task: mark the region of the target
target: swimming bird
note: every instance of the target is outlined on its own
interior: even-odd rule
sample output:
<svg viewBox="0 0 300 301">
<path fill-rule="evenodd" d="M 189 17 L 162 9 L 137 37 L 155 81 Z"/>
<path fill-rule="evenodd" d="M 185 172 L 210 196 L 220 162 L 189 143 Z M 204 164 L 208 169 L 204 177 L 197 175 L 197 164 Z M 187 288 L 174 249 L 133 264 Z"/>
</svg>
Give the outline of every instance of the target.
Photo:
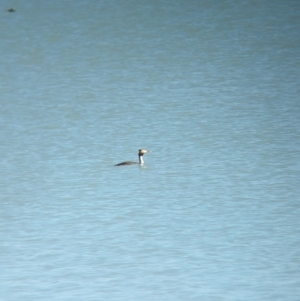
<svg viewBox="0 0 300 301">
<path fill-rule="evenodd" d="M 10 8 L 6 10 L 8 11 L 6 12 L 15 12 L 15 9 L 11 8 Z"/>
<path fill-rule="evenodd" d="M 141 148 L 138 152 L 139 162 L 127 161 L 120 163 L 114 165 L 117 166 L 130 165 L 137 164 L 142 165 L 144 164 L 143 155 L 148 152 L 149 152 L 149 151 L 142 149 Z"/>
</svg>

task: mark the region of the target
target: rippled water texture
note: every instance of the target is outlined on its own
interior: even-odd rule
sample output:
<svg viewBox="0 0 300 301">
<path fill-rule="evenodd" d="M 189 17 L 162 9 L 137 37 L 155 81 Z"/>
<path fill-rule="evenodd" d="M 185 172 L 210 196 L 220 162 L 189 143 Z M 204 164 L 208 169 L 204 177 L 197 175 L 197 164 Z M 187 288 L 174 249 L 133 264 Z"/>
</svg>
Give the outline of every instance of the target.
<svg viewBox="0 0 300 301">
<path fill-rule="evenodd" d="M 0 265 L 1 301 L 66 300 L 151 301 L 155 300 L 252 301 L 298 301 L 300 294 L 299 244 L 300 108 L 299 104 L 300 46 L 300 1 L 191 1 L 94 1 L 31 1 L 2 2 L 0 10 L 0 66 Z M 138 160 L 137 151 L 142 148 L 152 150 L 144 155 L 145 165 L 114 167 L 117 162 Z M 12 5 L 16 12 L 6 12 Z"/>
</svg>

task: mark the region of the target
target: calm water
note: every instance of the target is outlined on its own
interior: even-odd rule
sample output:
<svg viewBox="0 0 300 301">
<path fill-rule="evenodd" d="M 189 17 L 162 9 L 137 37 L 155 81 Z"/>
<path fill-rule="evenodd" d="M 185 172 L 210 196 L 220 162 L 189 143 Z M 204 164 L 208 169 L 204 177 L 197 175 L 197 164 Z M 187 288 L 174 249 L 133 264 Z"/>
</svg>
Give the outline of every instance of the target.
<svg viewBox="0 0 300 301">
<path fill-rule="evenodd" d="M 260 300 L 269 301 L 298 301 L 300 297 L 300 190 L 299 186 L 300 172 L 300 2 L 291 0 L 281 1 L 179 1 L 95 1 L 1 1 L 0 62 L 0 241 L 0 301 L 60 300 L 169 301 L 193 300 L 216 301 Z M 138 148 L 150 149 L 143 166 L 113 167 L 115 163 L 127 160 L 137 160 Z M 16 12 L 5 12 L 12 4 Z"/>
</svg>

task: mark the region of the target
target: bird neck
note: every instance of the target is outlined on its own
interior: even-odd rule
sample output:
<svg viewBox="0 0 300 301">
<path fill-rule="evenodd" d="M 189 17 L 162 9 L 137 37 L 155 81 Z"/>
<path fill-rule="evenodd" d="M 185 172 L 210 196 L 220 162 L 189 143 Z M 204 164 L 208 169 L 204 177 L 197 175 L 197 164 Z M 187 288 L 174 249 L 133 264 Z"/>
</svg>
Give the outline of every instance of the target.
<svg viewBox="0 0 300 301">
<path fill-rule="evenodd" d="M 144 164 L 143 155 L 139 155 L 139 164 L 142 164 L 140 165 Z"/>
</svg>

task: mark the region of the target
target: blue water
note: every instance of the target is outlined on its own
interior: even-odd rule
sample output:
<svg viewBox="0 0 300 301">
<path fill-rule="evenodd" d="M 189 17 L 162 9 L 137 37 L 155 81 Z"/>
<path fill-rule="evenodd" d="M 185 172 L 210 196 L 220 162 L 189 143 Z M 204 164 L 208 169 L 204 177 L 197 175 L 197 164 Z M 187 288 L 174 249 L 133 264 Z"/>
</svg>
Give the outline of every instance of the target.
<svg viewBox="0 0 300 301">
<path fill-rule="evenodd" d="M 300 198 L 300 103 L 300 1 L 281 1 L 169 1 L 94 1 L 17 1 L 2 1 L 0 12 L 0 89 L 0 301 L 67 300 L 130 300 L 279 301 L 298 301 L 300 297 Z M 150 153 L 144 155 L 145 165 L 114 167 L 114 164 L 127 160 L 138 160 L 137 151 L 141 148 L 150 149 Z M 6 11 L 11 6 L 16 10 L 13 14 Z"/>
</svg>

